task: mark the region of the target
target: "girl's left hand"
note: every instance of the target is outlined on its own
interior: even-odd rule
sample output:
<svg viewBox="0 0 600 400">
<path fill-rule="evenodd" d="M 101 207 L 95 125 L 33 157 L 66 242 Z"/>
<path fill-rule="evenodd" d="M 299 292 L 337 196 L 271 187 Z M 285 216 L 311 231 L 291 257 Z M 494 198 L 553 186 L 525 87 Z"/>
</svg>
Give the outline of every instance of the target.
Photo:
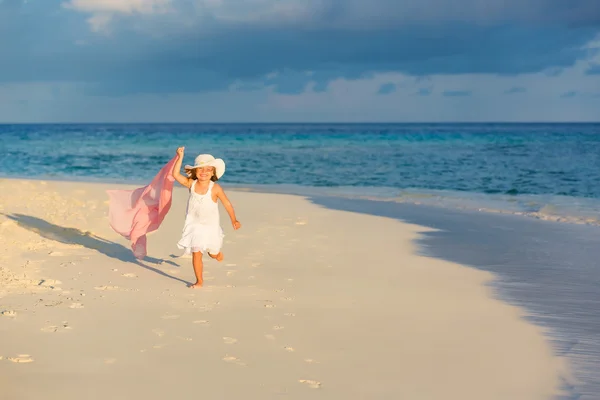
<svg viewBox="0 0 600 400">
<path fill-rule="evenodd" d="M 232 222 L 232 227 L 233 225 L 234 230 L 237 230 L 241 228 L 241 224 L 238 220 Z"/>
</svg>

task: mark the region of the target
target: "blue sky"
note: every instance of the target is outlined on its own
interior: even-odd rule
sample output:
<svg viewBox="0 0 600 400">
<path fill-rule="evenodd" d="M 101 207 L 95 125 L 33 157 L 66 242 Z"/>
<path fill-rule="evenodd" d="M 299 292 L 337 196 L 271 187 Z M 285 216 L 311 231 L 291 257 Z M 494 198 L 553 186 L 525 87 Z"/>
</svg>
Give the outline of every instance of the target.
<svg viewBox="0 0 600 400">
<path fill-rule="evenodd" d="M 600 121 L 600 4 L 596 0 L 87 0 L 0 0 L 0 122 L 205 122 L 502 121 Z"/>
</svg>

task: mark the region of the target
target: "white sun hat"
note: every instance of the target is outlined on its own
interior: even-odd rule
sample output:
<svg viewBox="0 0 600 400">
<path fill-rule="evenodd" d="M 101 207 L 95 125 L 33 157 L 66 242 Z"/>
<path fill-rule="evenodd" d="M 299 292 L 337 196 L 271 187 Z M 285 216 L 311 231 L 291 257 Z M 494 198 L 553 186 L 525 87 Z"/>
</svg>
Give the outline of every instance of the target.
<svg viewBox="0 0 600 400">
<path fill-rule="evenodd" d="M 215 174 L 218 180 L 224 174 L 225 170 L 225 164 L 223 160 L 219 158 L 220 159 L 215 159 L 212 155 L 208 154 L 199 154 L 195 159 L 193 166 L 187 165 L 183 168 L 187 171 L 197 168 L 210 166 L 215 168 Z"/>
</svg>

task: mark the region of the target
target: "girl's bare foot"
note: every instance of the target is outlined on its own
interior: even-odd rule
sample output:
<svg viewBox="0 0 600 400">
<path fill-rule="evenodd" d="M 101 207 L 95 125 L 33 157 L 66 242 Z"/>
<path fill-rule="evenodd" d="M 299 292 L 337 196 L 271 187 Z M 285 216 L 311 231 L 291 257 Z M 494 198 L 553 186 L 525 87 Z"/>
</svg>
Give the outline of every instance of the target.
<svg viewBox="0 0 600 400">
<path fill-rule="evenodd" d="M 211 258 L 216 259 L 218 261 L 222 261 L 224 258 L 224 254 L 223 256 L 222 252 L 217 253 L 219 254 L 213 255 L 209 253 L 208 254 Z"/>
<path fill-rule="evenodd" d="M 191 288 L 201 288 L 203 284 L 203 281 L 197 281 L 196 283 L 189 286 Z"/>
</svg>

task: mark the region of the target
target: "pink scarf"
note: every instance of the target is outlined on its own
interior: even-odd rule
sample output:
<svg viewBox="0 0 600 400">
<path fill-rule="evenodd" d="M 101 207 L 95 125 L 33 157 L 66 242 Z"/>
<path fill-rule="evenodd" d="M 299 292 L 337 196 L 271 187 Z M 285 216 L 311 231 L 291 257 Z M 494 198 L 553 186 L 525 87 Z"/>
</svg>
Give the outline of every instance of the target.
<svg viewBox="0 0 600 400">
<path fill-rule="evenodd" d="M 118 233 L 131 241 L 131 246 L 134 256 L 138 259 L 143 259 L 147 254 L 146 246 L 147 242 L 146 235 L 158 229 L 170 208 L 171 204 L 174 181 L 172 170 L 177 158 L 176 156 L 162 168 L 149 185 L 133 190 L 108 190 L 109 200 L 109 224 Z"/>
</svg>

